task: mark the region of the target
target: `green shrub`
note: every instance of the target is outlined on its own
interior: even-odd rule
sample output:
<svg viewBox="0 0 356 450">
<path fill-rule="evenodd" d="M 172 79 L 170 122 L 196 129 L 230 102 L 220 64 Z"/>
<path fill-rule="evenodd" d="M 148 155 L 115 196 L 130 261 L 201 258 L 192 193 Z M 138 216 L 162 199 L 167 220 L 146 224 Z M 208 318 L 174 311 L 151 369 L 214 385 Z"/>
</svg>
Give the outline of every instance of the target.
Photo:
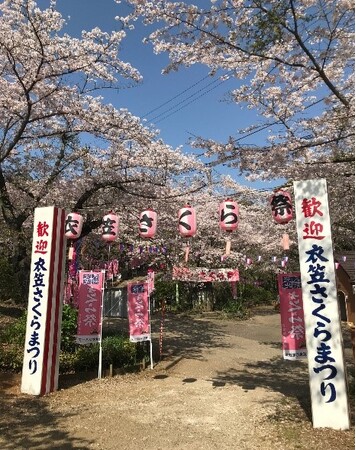
<svg viewBox="0 0 356 450">
<path fill-rule="evenodd" d="M 78 347 L 76 351 L 72 355 L 74 356 L 73 361 L 73 366 L 72 370 L 75 372 L 89 371 L 94 370 L 98 368 L 99 352 L 99 344 L 91 344 L 89 345 L 82 345 Z M 60 369 L 61 372 L 61 366 Z"/>
<path fill-rule="evenodd" d="M 103 339 L 102 346 L 102 366 L 107 369 L 111 364 L 116 368 L 123 368 L 134 365 L 136 361 L 143 357 L 143 353 L 139 345 L 131 342 L 126 337 L 120 336 L 110 336 Z M 63 355 L 61 358 L 60 372 L 64 374 L 64 370 L 68 371 L 72 370 L 76 372 L 96 370 L 98 368 L 99 358 L 99 344 L 91 344 L 89 345 L 82 345 L 73 353 Z"/>
<path fill-rule="evenodd" d="M 232 295 L 232 290 L 229 282 L 222 282 L 220 283 L 216 283 L 213 285 L 214 299 L 215 299 L 214 304 L 214 309 L 219 311 L 223 310 L 225 306 L 231 303 L 235 302 Z"/>
<path fill-rule="evenodd" d="M 24 346 L 16 344 L 6 344 L 2 343 L 0 346 L 0 370 L 8 372 L 15 372 L 17 373 L 22 371 L 24 352 Z"/>
<path fill-rule="evenodd" d="M 241 286 L 241 297 L 247 301 L 250 307 L 251 306 L 271 304 L 276 300 L 276 296 L 275 292 L 272 292 L 262 287 L 255 286 L 251 284 L 246 284 Z"/>
<path fill-rule="evenodd" d="M 136 344 L 131 342 L 126 338 L 122 336 L 111 336 L 103 339 L 102 349 L 103 357 L 103 365 L 108 366 L 111 364 L 115 367 L 122 367 L 134 364 L 136 356 Z"/>
<path fill-rule="evenodd" d="M 20 345 L 23 349 L 25 341 L 26 331 L 27 317 L 27 313 L 28 312 L 24 311 L 20 318 L 9 324 L 2 332 L 0 338 L 0 343 L 11 344 L 16 344 Z"/>
<path fill-rule="evenodd" d="M 272 304 L 276 297 L 276 293 L 261 287 L 248 284 L 237 283 L 237 298 L 233 299 L 230 283 L 226 282 L 221 283 L 216 283 L 214 286 L 214 299 L 215 297 L 214 309 L 224 312 L 230 316 L 239 317 L 247 317 L 249 308 L 258 305 Z"/>
<path fill-rule="evenodd" d="M 153 295 L 155 302 L 156 311 L 160 309 L 163 301 L 164 301 L 167 309 L 174 312 L 180 312 L 192 309 L 195 292 L 195 283 L 191 283 L 165 279 L 157 277 L 155 281 L 155 289 Z M 178 288 L 178 302 L 176 297 L 177 293 L 177 286 Z"/>
<path fill-rule="evenodd" d="M 79 358 L 78 352 L 67 352 L 61 351 L 59 355 L 59 371 L 61 374 L 74 373 L 76 368 L 78 364 L 78 356 Z"/>
<path fill-rule="evenodd" d="M 75 340 L 75 336 L 77 332 L 77 323 L 78 311 L 75 307 L 68 305 L 64 305 L 63 310 L 62 316 L 61 337 L 61 350 L 68 352 L 73 352 L 76 347 Z"/>
<path fill-rule="evenodd" d="M 23 271 L 16 274 L 10 260 L 3 255 L 0 259 L 0 298 L 3 300 L 7 300 L 11 299 L 18 304 L 23 303 L 24 296 L 28 289 L 28 274 Z"/>
<path fill-rule="evenodd" d="M 98 368 L 99 356 L 99 344 L 95 344 L 78 346 L 75 342 L 75 336 L 77 329 L 77 310 L 69 305 L 65 305 L 63 309 L 63 313 L 61 335 L 61 351 L 59 356 L 60 366 L 60 373 L 67 373 L 96 370 Z M 24 351 L 26 332 L 26 312 L 21 317 L 7 327 L 1 334 L 0 353 L 0 371 L 21 372 L 23 363 Z M 144 352 L 143 347 L 138 344 L 132 343 L 125 337 L 116 335 L 103 338 L 102 349 L 103 367 L 107 367 L 111 364 L 116 368 L 124 367 L 133 365 L 144 356 Z"/>
<path fill-rule="evenodd" d="M 249 310 L 246 304 L 243 299 L 231 299 L 222 307 L 222 311 L 229 317 L 234 318 L 241 318 L 239 319 L 247 318 L 249 315 Z"/>
</svg>

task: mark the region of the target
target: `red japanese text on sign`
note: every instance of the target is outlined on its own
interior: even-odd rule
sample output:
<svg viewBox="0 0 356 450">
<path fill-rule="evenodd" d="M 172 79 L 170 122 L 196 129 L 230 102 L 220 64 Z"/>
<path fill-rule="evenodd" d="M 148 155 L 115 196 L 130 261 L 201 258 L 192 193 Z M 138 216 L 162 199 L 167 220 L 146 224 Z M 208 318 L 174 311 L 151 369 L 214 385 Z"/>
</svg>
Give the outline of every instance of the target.
<svg viewBox="0 0 356 450">
<path fill-rule="evenodd" d="M 304 198 L 302 202 L 301 209 L 302 213 L 305 218 L 313 218 L 316 216 L 323 217 L 323 213 L 320 209 L 322 205 L 321 201 L 314 197 L 310 198 L 311 199 Z M 323 233 L 323 225 L 320 221 L 314 220 L 310 220 L 310 222 L 305 222 L 303 230 L 303 239 L 311 239 L 322 240 L 326 237 Z"/>
</svg>

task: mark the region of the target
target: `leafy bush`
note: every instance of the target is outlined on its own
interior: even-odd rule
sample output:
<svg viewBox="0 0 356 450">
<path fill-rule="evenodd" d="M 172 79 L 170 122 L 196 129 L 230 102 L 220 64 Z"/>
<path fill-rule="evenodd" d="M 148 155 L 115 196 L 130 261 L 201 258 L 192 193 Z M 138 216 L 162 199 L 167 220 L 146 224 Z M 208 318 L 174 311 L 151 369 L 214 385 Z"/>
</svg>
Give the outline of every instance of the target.
<svg viewBox="0 0 356 450">
<path fill-rule="evenodd" d="M 234 299 L 232 290 L 229 282 L 212 283 L 212 294 L 208 293 L 204 298 L 207 302 L 212 295 L 214 304 L 214 310 L 228 312 L 232 314 L 235 311 L 236 316 L 246 316 L 248 308 L 258 305 L 271 304 L 276 300 L 277 293 L 274 289 L 254 285 L 252 279 L 250 283 L 237 283 L 237 291 L 238 300 Z M 166 301 L 167 306 L 170 310 L 179 312 L 191 310 L 196 307 L 199 294 L 199 283 L 179 282 L 169 280 L 157 279 L 154 292 L 156 308 L 160 308 L 162 300 Z M 176 284 L 178 284 L 179 302 L 177 303 L 175 298 L 176 294 Z M 203 292 L 208 288 L 205 285 Z"/>
<path fill-rule="evenodd" d="M 25 340 L 27 320 L 27 313 L 28 312 L 24 311 L 20 318 L 13 322 L 8 325 L 2 332 L 0 338 L 1 343 L 11 344 L 15 344 L 20 345 L 23 351 Z"/>
<path fill-rule="evenodd" d="M 227 282 L 223 282 L 219 283 L 215 283 L 213 287 L 214 291 L 214 298 L 215 300 L 214 309 L 219 310 L 223 310 L 224 306 L 234 302 L 234 300 L 232 294 L 232 290 L 230 284 Z"/>
<path fill-rule="evenodd" d="M 136 344 L 131 342 L 126 338 L 122 336 L 111 336 L 103 339 L 102 351 L 103 355 L 103 365 L 108 367 L 111 363 L 115 367 L 124 367 L 129 365 L 133 365 L 136 361 Z"/>
<path fill-rule="evenodd" d="M 249 306 L 272 304 L 272 302 L 276 300 L 276 293 L 266 289 L 262 287 L 255 286 L 251 284 L 244 284 L 241 289 L 241 297 L 247 301 Z"/>
<path fill-rule="evenodd" d="M 1 332 L 0 341 L 0 370 L 12 372 L 20 372 L 22 368 L 24 353 L 24 348 L 26 329 L 27 315 L 25 311 L 22 316 L 10 324 Z"/>
<path fill-rule="evenodd" d="M 176 296 L 176 284 L 174 281 L 157 278 L 155 281 L 155 289 L 153 295 L 154 300 L 156 309 L 160 309 L 163 301 L 166 305 L 169 309 L 176 306 L 175 298 Z"/>
<path fill-rule="evenodd" d="M 73 365 L 72 370 L 76 372 L 95 370 L 98 366 L 99 350 L 99 344 L 91 344 L 89 345 L 82 345 L 78 347 L 76 351 L 72 354 L 73 356 Z M 62 372 L 61 366 L 60 371 Z"/>
<path fill-rule="evenodd" d="M 76 308 L 72 306 L 68 305 L 64 305 L 63 310 L 62 316 L 61 337 L 61 349 L 65 352 L 72 352 L 76 349 L 75 339 L 75 335 L 77 331 L 77 324 L 78 312 Z"/>
<path fill-rule="evenodd" d="M 65 373 L 96 370 L 98 368 L 99 354 L 99 344 L 94 344 L 82 346 L 75 345 L 75 336 L 77 328 L 77 310 L 69 305 L 65 305 L 63 309 L 61 336 L 61 351 L 59 357 L 60 365 L 59 369 L 61 373 Z M 21 372 L 23 363 L 24 349 L 25 344 L 27 313 L 25 312 L 21 317 L 7 327 L 1 334 L 0 347 L 0 371 Z M 107 367 L 111 364 L 116 368 L 131 366 L 144 357 L 143 347 L 138 344 L 132 343 L 125 337 L 116 335 L 107 337 L 103 339 L 102 347 L 103 367 Z"/>
<path fill-rule="evenodd" d="M 13 299 L 12 300 L 19 304 L 23 302 L 23 293 L 27 292 L 28 288 L 27 277 L 23 272 L 16 274 L 14 272 L 13 266 L 10 261 L 10 260 L 3 256 L 0 259 L 0 298 L 3 300 Z"/>
<path fill-rule="evenodd" d="M 222 311 L 229 317 L 234 318 L 238 318 L 242 319 L 248 317 L 249 313 L 249 311 L 244 301 L 240 299 L 233 299 L 231 300 L 230 300 L 223 306 Z"/>
<path fill-rule="evenodd" d="M 162 301 L 164 301 L 168 310 L 178 312 L 186 311 L 192 309 L 193 305 L 193 301 L 196 296 L 196 283 L 191 283 L 165 279 L 157 277 L 155 281 L 155 289 L 153 294 L 155 301 L 156 309 L 160 309 Z M 178 286 L 178 301 L 177 303 L 176 296 L 177 284 Z"/>
<path fill-rule="evenodd" d="M 131 342 L 126 338 L 120 335 L 118 336 L 110 336 L 103 339 L 102 346 L 102 366 L 107 369 L 111 364 L 116 368 L 125 368 L 133 365 L 144 356 L 142 349 L 139 345 Z M 95 370 L 98 368 L 99 358 L 99 344 L 92 344 L 88 345 L 83 345 L 78 347 L 75 352 L 61 352 L 60 359 L 60 372 L 65 373 L 73 371 L 78 372 Z"/>
<path fill-rule="evenodd" d="M 230 285 L 227 281 L 226 283 L 219 283 L 215 286 L 214 290 L 215 298 L 215 309 L 223 312 L 229 317 L 234 318 L 238 318 L 242 319 L 247 317 L 249 314 L 248 303 L 245 298 L 239 296 L 236 298 L 233 297 L 232 290 Z"/>
<path fill-rule="evenodd" d="M 16 344 L 6 344 L 0 343 L 0 370 L 10 372 L 20 372 L 22 369 L 24 353 L 24 346 Z"/>
<path fill-rule="evenodd" d="M 59 371 L 61 374 L 74 373 L 78 364 L 78 356 L 77 352 L 67 352 L 61 351 L 59 355 Z"/>
<path fill-rule="evenodd" d="M 69 305 L 64 305 L 62 317 L 61 338 L 61 348 L 65 351 L 70 351 L 75 349 L 75 336 L 77 328 L 77 310 Z M 21 317 L 7 326 L 2 332 L 0 338 L 2 343 L 17 344 L 23 347 L 25 343 L 27 320 L 27 311 L 24 311 Z"/>
</svg>

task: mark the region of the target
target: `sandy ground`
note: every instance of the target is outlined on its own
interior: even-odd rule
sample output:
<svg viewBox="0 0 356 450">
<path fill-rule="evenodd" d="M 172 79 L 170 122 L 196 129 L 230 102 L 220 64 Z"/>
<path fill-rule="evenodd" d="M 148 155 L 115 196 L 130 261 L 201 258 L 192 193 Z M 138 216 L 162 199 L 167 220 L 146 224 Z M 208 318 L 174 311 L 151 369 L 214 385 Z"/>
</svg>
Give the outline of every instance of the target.
<svg viewBox="0 0 356 450">
<path fill-rule="evenodd" d="M 281 358 L 279 313 L 267 307 L 246 321 L 223 320 L 213 313 L 195 316 L 168 314 L 165 321 L 162 360 L 140 373 L 86 380 L 85 376 L 60 376 L 60 390 L 41 398 L 20 394 L 20 376 L 1 375 L 0 418 L 0 449 L 91 449 L 156 450 L 269 449 L 278 450 L 301 449 L 346 450 L 355 448 L 354 426 L 348 431 L 312 428 L 309 387 L 306 361 L 286 361 Z M 159 347 L 160 316 L 153 318 L 153 343 L 156 355 Z M 351 345 L 346 334 L 345 353 L 349 373 L 354 373 Z M 351 405 L 351 420 L 354 424 L 354 405 Z"/>
</svg>

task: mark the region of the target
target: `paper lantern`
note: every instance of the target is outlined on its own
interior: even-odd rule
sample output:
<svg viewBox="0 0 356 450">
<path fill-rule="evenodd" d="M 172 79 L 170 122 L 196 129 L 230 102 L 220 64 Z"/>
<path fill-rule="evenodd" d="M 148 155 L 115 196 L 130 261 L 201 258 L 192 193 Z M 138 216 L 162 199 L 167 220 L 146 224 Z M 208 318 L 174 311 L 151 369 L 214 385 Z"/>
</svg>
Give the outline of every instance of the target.
<svg viewBox="0 0 356 450">
<path fill-rule="evenodd" d="M 80 237 L 82 230 L 83 222 L 83 218 L 80 214 L 76 213 L 70 213 L 66 216 L 65 225 L 65 236 L 69 239 L 77 239 Z"/>
<path fill-rule="evenodd" d="M 157 229 L 157 213 L 151 209 L 147 209 L 140 214 L 139 223 L 139 233 L 141 237 L 146 238 L 151 238 L 155 236 Z"/>
<path fill-rule="evenodd" d="M 197 227 L 196 224 L 196 216 L 195 209 L 189 205 L 187 205 L 180 209 L 178 213 L 179 224 L 178 225 L 179 233 L 184 237 L 191 237 L 195 235 Z"/>
<path fill-rule="evenodd" d="M 237 203 L 230 199 L 227 199 L 220 204 L 219 209 L 219 213 L 220 229 L 230 232 L 235 230 L 238 226 L 238 207 Z"/>
<path fill-rule="evenodd" d="M 111 211 L 111 212 L 103 217 L 102 222 L 102 237 L 105 241 L 110 242 L 114 241 L 116 238 L 118 234 L 118 228 L 119 220 L 117 215 Z"/>
<path fill-rule="evenodd" d="M 293 213 L 291 196 L 288 191 L 281 190 L 277 190 L 272 196 L 270 200 L 270 204 L 272 209 L 272 216 L 276 223 L 280 224 L 284 224 L 289 222 L 292 218 L 292 213 Z"/>
</svg>

